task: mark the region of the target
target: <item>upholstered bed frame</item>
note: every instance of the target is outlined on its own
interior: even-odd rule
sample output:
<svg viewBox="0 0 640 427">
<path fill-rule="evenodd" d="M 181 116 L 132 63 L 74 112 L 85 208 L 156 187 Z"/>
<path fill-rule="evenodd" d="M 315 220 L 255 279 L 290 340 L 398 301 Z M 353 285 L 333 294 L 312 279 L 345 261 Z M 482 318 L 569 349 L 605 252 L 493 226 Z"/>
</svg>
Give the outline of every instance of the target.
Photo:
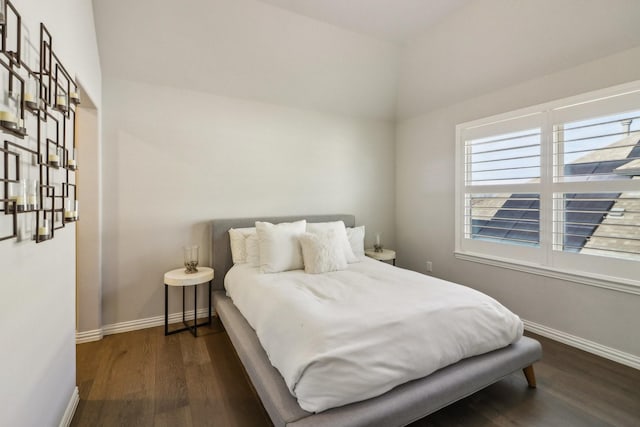
<svg viewBox="0 0 640 427">
<path fill-rule="evenodd" d="M 468 358 L 440 370 L 426 377 L 403 384 L 378 397 L 317 413 L 309 413 L 300 408 L 296 400 L 290 393 L 281 375 L 271 364 L 254 331 L 224 292 L 223 280 L 226 273 L 232 266 L 228 229 L 232 228 L 253 227 L 256 220 L 277 223 L 305 219 L 309 222 L 320 222 L 342 220 L 348 226 L 355 226 L 355 218 L 351 215 L 310 215 L 306 216 L 220 219 L 211 221 L 211 266 L 215 269 L 214 288 L 214 306 L 266 410 L 275 426 L 339 426 L 343 427 L 360 426 L 400 426 L 408 424 L 494 383 L 516 371 L 523 370 L 530 387 L 535 387 L 535 379 L 532 364 L 541 358 L 541 345 L 536 341 L 526 337 L 507 347 L 482 355 Z"/>
</svg>

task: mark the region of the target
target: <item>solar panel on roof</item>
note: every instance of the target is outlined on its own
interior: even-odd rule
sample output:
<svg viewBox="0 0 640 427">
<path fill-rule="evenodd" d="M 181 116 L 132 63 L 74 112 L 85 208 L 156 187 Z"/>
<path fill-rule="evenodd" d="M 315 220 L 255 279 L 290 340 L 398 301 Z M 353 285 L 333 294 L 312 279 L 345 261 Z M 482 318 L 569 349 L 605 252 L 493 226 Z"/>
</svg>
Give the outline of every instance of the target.
<svg viewBox="0 0 640 427">
<path fill-rule="evenodd" d="M 474 238 L 499 239 L 508 239 L 517 241 L 539 243 L 539 212 L 540 202 L 537 194 L 512 194 L 496 212 L 491 219 L 472 219 L 472 233 Z M 566 225 L 563 240 L 565 251 L 579 252 L 584 246 L 614 206 L 621 193 L 567 193 L 565 197 L 564 208 Z M 635 159 L 640 157 L 640 139 L 625 159 L 572 164 L 565 165 L 564 170 L 565 175 L 602 174 L 611 174 L 617 168 Z M 631 179 L 632 175 L 626 176 L 617 175 L 616 179 Z"/>
</svg>

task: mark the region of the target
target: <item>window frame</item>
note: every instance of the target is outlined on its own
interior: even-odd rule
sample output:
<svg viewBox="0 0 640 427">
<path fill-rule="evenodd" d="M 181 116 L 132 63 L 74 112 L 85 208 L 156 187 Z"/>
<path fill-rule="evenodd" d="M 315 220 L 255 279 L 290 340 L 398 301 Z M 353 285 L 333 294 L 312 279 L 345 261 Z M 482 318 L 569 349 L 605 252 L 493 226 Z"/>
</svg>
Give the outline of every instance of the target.
<svg viewBox="0 0 640 427">
<path fill-rule="evenodd" d="M 555 182 L 554 167 L 554 124 L 573 107 L 580 109 L 583 104 L 589 109 L 592 103 L 598 114 L 604 115 L 610 112 L 597 110 L 597 102 L 604 100 L 607 107 L 607 99 L 630 94 L 634 97 L 640 93 L 640 80 L 620 85 L 463 123 L 456 125 L 455 166 L 455 249 L 454 254 L 456 258 L 588 285 L 640 295 L 640 280 L 634 272 L 640 270 L 640 261 L 628 260 L 555 250 L 557 235 L 554 229 L 554 205 L 557 194 L 584 191 L 622 189 L 637 191 L 638 181 L 632 182 L 616 181 L 611 183 L 577 182 Z M 541 129 L 540 150 L 540 183 L 532 183 L 467 186 L 466 165 L 469 156 L 464 142 L 490 134 L 497 135 L 513 130 L 524 130 L 517 122 L 530 123 L 532 118 L 536 118 Z M 466 194 L 481 193 L 540 193 L 540 247 L 529 247 L 465 238 L 466 226 L 465 222 Z M 622 109 L 628 103 L 625 98 L 617 98 Z"/>
</svg>

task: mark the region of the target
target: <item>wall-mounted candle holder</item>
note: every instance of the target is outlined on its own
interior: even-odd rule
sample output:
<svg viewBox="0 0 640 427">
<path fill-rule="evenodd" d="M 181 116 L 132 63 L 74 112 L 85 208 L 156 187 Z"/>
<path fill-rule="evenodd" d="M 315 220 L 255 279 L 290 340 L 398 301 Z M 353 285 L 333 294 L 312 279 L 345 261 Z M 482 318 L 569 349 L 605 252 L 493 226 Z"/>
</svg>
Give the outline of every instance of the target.
<svg viewBox="0 0 640 427">
<path fill-rule="evenodd" d="M 21 180 L 17 185 L 17 191 L 15 197 L 15 210 L 18 212 L 25 212 L 28 210 L 27 205 L 27 185 L 25 180 Z"/>
<path fill-rule="evenodd" d="M 61 151 L 59 147 L 55 146 L 52 150 L 49 151 L 48 158 L 48 166 L 57 169 L 60 167 L 61 163 L 60 164 Z"/>
<path fill-rule="evenodd" d="M 18 115 L 17 100 L 19 100 L 19 94 L 16 98 L 16 95 L 5 89 L 2 94 L 2 98 L 0 102 L 0 126 L 6 129 L 12 130 L 14 131 L 18 129 Z M 3 80 L 3 84 L 5 83 Z"/>
<path fill-rule="evenodd" d="M 40 210 L 36 211 L 36 230 L 35 237 L 36 243 L 48 240 L 54 237 L 55 229 L 54 219 L 55 215 L 54 202 L 56 196 L 55 191 L 55 187 L 50 185 L 40 185 L 40 189 L 42 200 Z"/>
<path fill-rule="evenodd" d="M 6 183 L 6 190 L 7 192 L 6 196 L 7 204 L 6 202 L 5 212 L 8 214 L 13 214 L 15 210 L 18 196 L 19 188 L 19 183 L 11 182 Z"/>
<path fill-rule="evenodd" d="M 78 169 L 77 156 L 77 151 L 75 148 L 69 152 L 67 162 L 67 168 L 72 171 L 76 171 Z"/>
<path fill-rule="evenodd" d="M 20 155 L 16 152 L 10 149 L 6 140 L 4 146 L 0 148 L 4 160 L 0 164 L 4 166 L 4 170 L 0 177 L 2 196 L 0 199 L 0 210 L 4 212 L 2 216 L 2 230 L 9 234 L 0 235 L 0 241 L 17 238 L 17 214 L 15 207 L 18 192 Z"/>
<path fill-rule="evenodd" d="M 36 179 L 28 181 L 27 200 L 27 209 L 32 211 L 37 210 L 39 206 L 38 199 L 39 182 Z"/>
<path fill-rule="evenodd" d="M 5 141 L 3 147 L 0 147 L 0 150 L 3 154 L 3 162 L 4 169 L 2 177 L 0 179 L 3 183 L 3 200 L 2 210 L 7 214 L 13 214 L 16 210 L 16 204 L 19 192 L 20 192 L 20 174 L 19 174 L 21 155 L 9 145 L 14 144 L 9 141 Z M 14 161 L 11 161 L 12 156 Z"/>
<path fill-rule="evenodd" d="M 79 92 L 75 91 L 71 91 L 69 95 L 70 100 L 72 104 L 77 105 L 79 105 L 81 102 L 80 96 Z"/>
<path fill-rule="evenodd" d="M 54 238 L 56 230 L 66 227 L 65 223 L 79 220 L 74 173 L 78 168 L 78 160 L 75 148 L 75 108 L 80 102 L 79 88 L 54 51 L 52 46 L 53 38 L 45 26 L 40 23 L 39 40 L 32 38 L 28 28 L 22 25 L 21 17 L 11 0 L 0 0 L 0 135 L 4 135 L 4 143 L 0 150 L 0 193 L 0 218 L 3 222 L 1 230 L 11 235 L 0 236 L 0 241 L 12 238 L 19 240 L 33 239 L 38 243 Z M 24 138 L 28 133 L 33 137 Z M 8 134 L 15 138 L 5 138 Z"/>
<path fill-rule="evenodd" d="M 26 83 L 24 101 L 25 101 L 25 107 L 32 112 L 36 113 L 44 108 L 44 104 L 40 96 L 40 83 L 36 76 L 30 74 L 28 78 Z"/>
<path fill-rule="evenodd" d="M 50 239 L 51 237 L 51 229 L 50 224 L 48 219 L 44 218 L 41 223 L 37 230 L 37 235 L 36 240 L 39 241 L 45 241 Z"/>
<path fill-rule="evenodd" d="M 5 213 L 11 213 L 15 212 L 19 213 L 32 212 L 38 210 L 39 206 L 39 183 L 36 178 L 30 179 L 21 178 L 20 169 L 25 164 L 24 159 L 38 158 L 38 152 L 25 147 L 21 144 L 11 141 L 5 141 L 4 148 L 0 150 L 5 153 L 5 159 L 4 163 L 5 169 L 3 181 L 5 182 L 5 190 L 10 203 L 5 203 Z M 21 219 L 19 237 L 20 239 L 24 238 L 25 224 L 24 220 Z M 15 156 L 15 164 L 9 161 L 10 155 Z M 35 165 L 39 165 L 36 161 Z"/>
<path fill-rule="evenodd" d="M 66 203 L 64 214 L 64 220 L 66 223 L 71 222 L 76 222 L 79 218 L 78 210 L 79 208 L 79 204 L 77 200 L 66 199 Z"/>
<path fill-rule="evenodd" d="M 66 114 L 69 110 L 69 106 L 68 95 L 66 94 L 58 94 L 56 97 L 56 101 L 54 107 L 58 110 Z"/>
</svg>

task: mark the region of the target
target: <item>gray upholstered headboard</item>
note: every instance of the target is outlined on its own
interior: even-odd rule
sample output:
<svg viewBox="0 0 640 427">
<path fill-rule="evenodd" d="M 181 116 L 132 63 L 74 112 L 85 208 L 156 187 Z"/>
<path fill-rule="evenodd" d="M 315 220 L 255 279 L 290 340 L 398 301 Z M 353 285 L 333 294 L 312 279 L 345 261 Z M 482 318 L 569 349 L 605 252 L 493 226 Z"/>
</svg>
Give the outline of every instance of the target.
<svg viewBox="0 0 640 427">
<path fill-rule="evenodd" d="M 223 219 L 216 219 L 211 222 L 210 228 L 211 236 L 210 265 L 215 271 L 213 283 L 214 290 L 220 290 L 224 289 L 224 278 L 227 272 L 233 265 L 230 247 L 230 241 L 228 231 L 231 228 L 253 227 L 256 221 L 265 221 L 273 223 L 278 223 L 295 221 L 305 219 L 309 222 L 343 221 L 347 227 L 351 227 L 355 226 L 355 216 L 344 214 L 337 214 L 333 215 L 308 215 L 276 217 L 233 218 Z"/>
</svg>

